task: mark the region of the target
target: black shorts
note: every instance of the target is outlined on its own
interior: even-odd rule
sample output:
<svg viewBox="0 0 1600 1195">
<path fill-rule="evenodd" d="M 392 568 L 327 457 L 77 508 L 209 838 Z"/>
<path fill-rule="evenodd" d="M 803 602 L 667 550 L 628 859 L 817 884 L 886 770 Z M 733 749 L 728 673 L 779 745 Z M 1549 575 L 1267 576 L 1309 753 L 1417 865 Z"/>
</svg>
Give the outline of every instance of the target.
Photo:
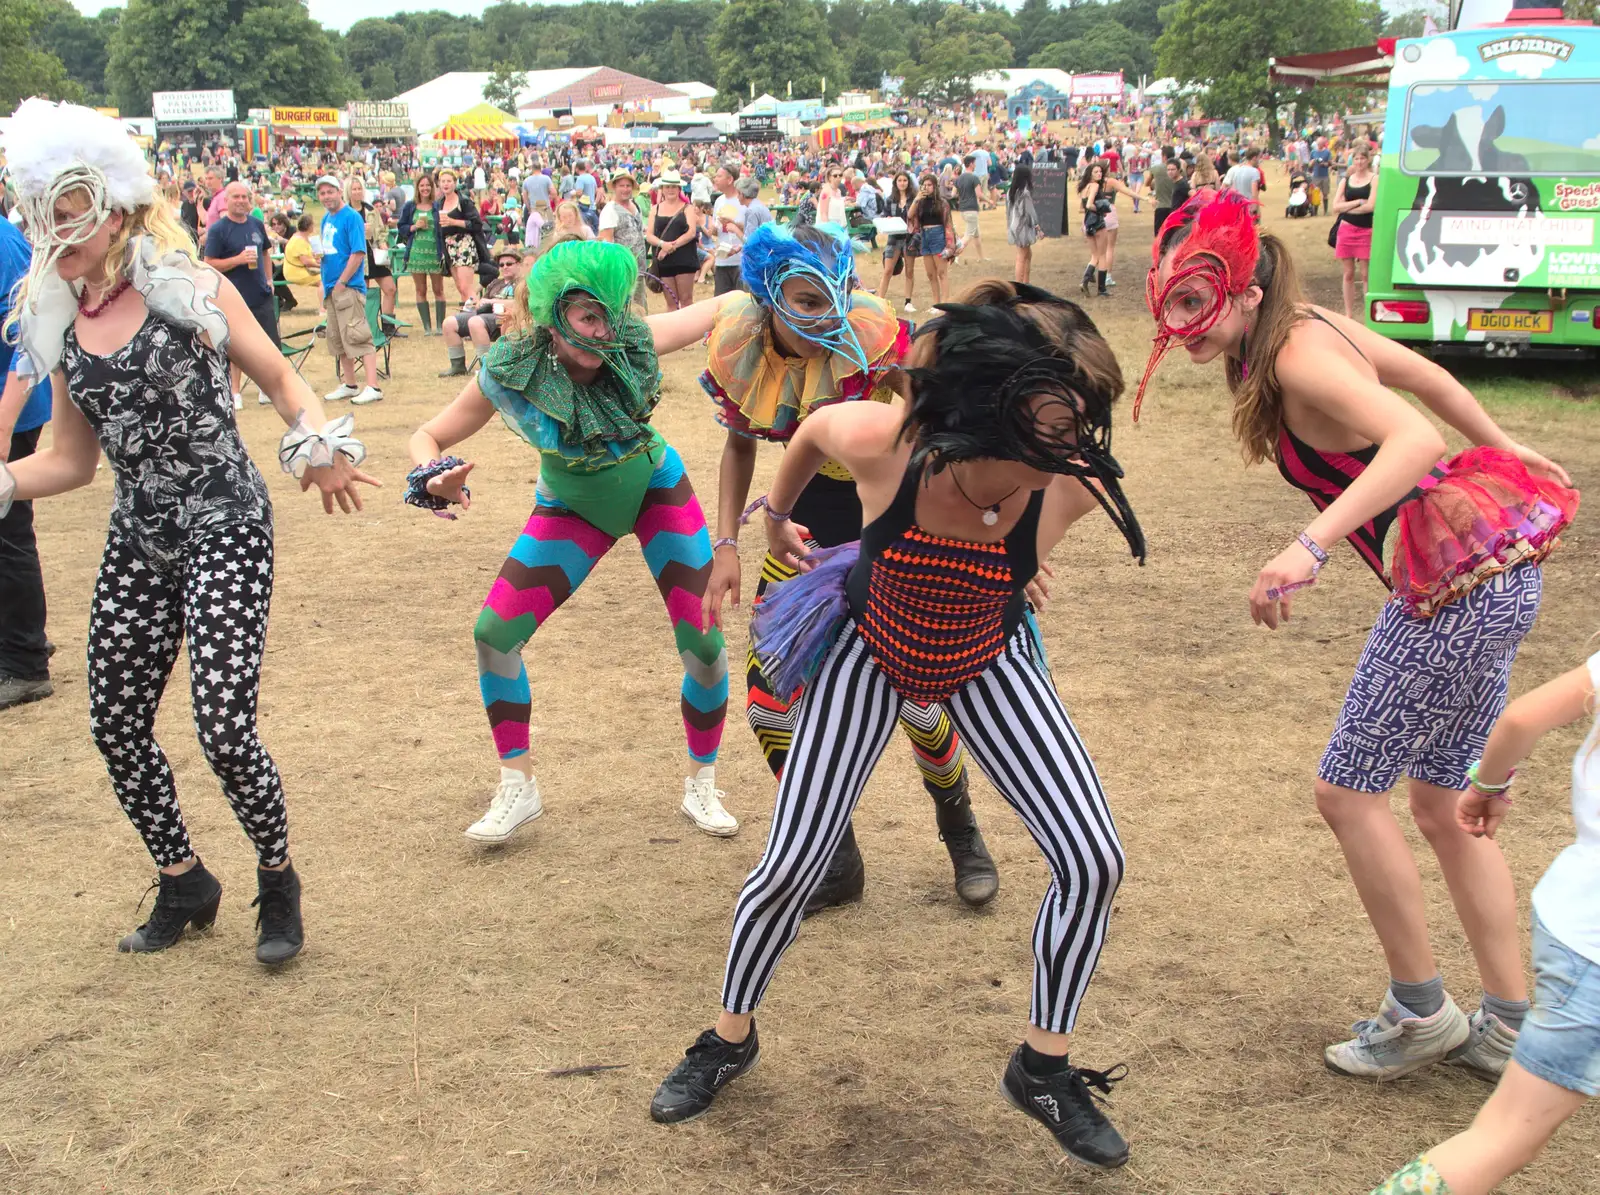
<svg viewBox="0 0 1600 1195">
<path fill-rule="evenodd" d="M 499 338 L 500 332 L 498 321 L 499 317 L 492 312 L 481 313 L 459 313 L 454 316 L 455 324 L 458 335 L 464 340 L 470 339 L 469 320 L 477 318 L 482 320 L 491 342 Z"/>
<path fill-rule="evenodd" d="M 734 291 L 743 289 L 741 273 L 741 266 L 714 266 L 714 296 L 719 296 Z"/>
<path fill-rule="evenodd" d="M 274 299 L 270 296 L 264 300 L 254 305 L 250 305 L 249 309 L 259 325 L 275 346 L 281 347 L 281 343 L 275 306 Z"/>
<path fill-rule="evenodd" d="M 1157 207 L 1154 212 L 1154 231 L 1158 237 L 1162 227 L 1166 220 L 1171 214 L 1173 209 L 1169 207 Z"/>
<path fill-rule="evenodd" d="M 380 280 L 386 278 L 393 277 L 391 267 L 387 265 L 377 265 L 368 263 L 367 268 L 366 275 L 369 280 Z"/>
</svg>

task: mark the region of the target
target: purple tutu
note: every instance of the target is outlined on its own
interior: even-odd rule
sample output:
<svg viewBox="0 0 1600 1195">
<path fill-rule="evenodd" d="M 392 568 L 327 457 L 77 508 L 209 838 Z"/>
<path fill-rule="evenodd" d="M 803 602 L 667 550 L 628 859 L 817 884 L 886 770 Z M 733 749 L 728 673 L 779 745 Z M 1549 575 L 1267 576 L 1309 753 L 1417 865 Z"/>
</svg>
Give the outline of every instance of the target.
<svg viewBox="0 0 1600 1195">
<path fill-rule="evenodd" d="M 860 554 L 859 540 L 815 551 L 809 557 L 816 567 L 771 587 L 755 605 L 750 628 L 752 653 L 775 696 L 791 704 L 818 672 L 851 612 L 845 583 Z"/>
</svg>

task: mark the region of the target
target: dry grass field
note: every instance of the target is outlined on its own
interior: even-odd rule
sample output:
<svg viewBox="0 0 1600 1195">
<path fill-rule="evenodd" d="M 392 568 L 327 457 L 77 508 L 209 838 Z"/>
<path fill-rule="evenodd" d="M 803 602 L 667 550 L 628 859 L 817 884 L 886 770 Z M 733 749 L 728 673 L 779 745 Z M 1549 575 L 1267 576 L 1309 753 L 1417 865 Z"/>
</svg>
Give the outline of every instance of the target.
<svg viewBox="0 0 1600 1195">
<path fill-rule="evenodd" d="M 382 489 L 359 516 L 330 518 L 276 469 L 277 585 L 261 705 L 262 733 L 286 777 L 294 857 L 306 885 L 307 950 L 280 974 L 253 962 L 252 856 L 196 746 L 181 661 L 158 723 L 196 843 L 227 889 L 215 931 L 148 958 L 115 953 L 153 868 L 114 799 L 88 735 L 82 660 L 88 604 L 110 503 L 111 478 L 36 507 L 57 654 L 55 698 L 0 715 L 0 1192 L 730 1192 L 1079 1192 L 1112 1195 L 1360 1195 L 1419 1149 L 1465 1125 L 1490 1089 L 1464 1074 L 1439 1070 L 1384 1087 L 1327 1073 L 1319 1051 L 1376 1006 L 1385 980 L 1382 957 L 1310 792 L 1315 764 L 1382 594 L 1346 549 L 1278 634 L 1251 626 L 1245 598 L 1256 572 L 1310 516 L 1269 467 L 1245 471 L 1230 438 L 1222 375 L 1174 358 L 1158 378 L 1139 429 L 1120 413 L 1116 447 L 1151 545 L 1141 570 L 1104 519 L 1088 519 L 1055 554 L 1056 596 L 1042 619 L 1058 685 L 1101 769 L 1128 853 L 1128 873 L 1074 1046 L 1085 1065 L 1129 1064 L 1113 1113 L 1133 1145 L 1132 1163 L 1111 1176 L 1073 1168 L 1041 1129 L 1002 1103 L 995 1085 L 1027 1012 L 1031 925 L 1046 872 L 1023 828 L 983 782 L 973 792 L 1003 879 L 999 899 L 978 914 L 961 907 L 908 751 L 892 747 L 856 818 L 869 876 L 864 904 L 808 922 L 760 1015 L 766 1059 L 699 1123 L 667 1130 L 647 1118 L 652 1089 L 714 1014 L 734 895 L 763 842 L 775 787 L 743 722 L 730 718 L 719 779 L 744 827 L 731 841 L 700 836 L 680 815 L 679 671 L 660 603 L 635 541 L 626 539 L 525 652 L 534 688 L 534 753 L 547 813 L 503 850 L 480 850 L 462 838 L 498 779 L 474 671 L 471 621 L 530 507 L 537 461 L 499 425 L 473 440 L 474 509 L 452 524 L 400 504 L 408 433 L 448 399 L 441 340 L 400 340 L 385 401 L 356 414 Z M 1547 567 L 1547 603 L 1514 674 L 1518 692 L 1576 663 L 1599 624 L 1600 539 L 1589 511 Z M 1566 796 L 1572 732 L 1540 745 L 1502 840 L 1524 894 L 1572 834 Z M 1537 379 L 1492 405 L 1508 429 L 1564 460 L 1581 485 L 1600 486 L 1600 409 Z M 721 441 L 689 350 L 669 360 L 659 423 L 712 507 Z M 1119 292 L 1091 309 L 1136 379 L 1150 334 L 1140 286 L 1151 229 L 1124 206 Z M 1593 1195 L 1600 1170 L 1600 1120 L 1588 1110 L 1508 1192 Z M 1448 988 L 1466 1005 L 1478 999 L 1475 972 L 1437 870 L 1416 838 Z M 1321 220 L 1285 225 L 1319 300 L 1337 305 L 1337 276 Z M 1069 292 L 1085 260 L 1076 237 L 1039 248 L 1034 281 Z M 250 393 L 239 420 L 265 472 L 283 427 Z M 982 219 L 990 261 L 955 268 L 956 285 L 1011 269 L 999 213 Z M 319 391 L 332 386 L 322 347 L 306 370 Z M 595 1076 L 551 1077 L 552 1069 L 614 1064 Z M 747 597 L 760 537 L 745 535 Z M 772 476 L 778 451 L 763 451 L 756 486 Z"/>
</svg>

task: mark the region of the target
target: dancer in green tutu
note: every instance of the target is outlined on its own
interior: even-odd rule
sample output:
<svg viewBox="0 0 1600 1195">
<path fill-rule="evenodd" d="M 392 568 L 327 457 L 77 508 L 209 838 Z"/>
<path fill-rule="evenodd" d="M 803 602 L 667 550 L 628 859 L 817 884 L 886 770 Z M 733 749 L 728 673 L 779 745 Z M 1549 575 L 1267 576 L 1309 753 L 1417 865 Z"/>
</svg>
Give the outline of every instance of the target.
<svg viewBox="0 0 1600 1195">
<path fill-rule="evenodd" d="M 416 180 L 413 199 L 404 205 L 396 226 L 400 242 L 406 248 L 405 273 L 413 278 L 418 313 L 426 336 L 442 335 L 446 309 L 443 287 L 444 267 L 441 260 L 439 244 L 439 203 L 433 175 L 424 172 Z M 430 279 L 433 298 L 433 308 L 431 316 L 428 304 Z"/>
</svg>

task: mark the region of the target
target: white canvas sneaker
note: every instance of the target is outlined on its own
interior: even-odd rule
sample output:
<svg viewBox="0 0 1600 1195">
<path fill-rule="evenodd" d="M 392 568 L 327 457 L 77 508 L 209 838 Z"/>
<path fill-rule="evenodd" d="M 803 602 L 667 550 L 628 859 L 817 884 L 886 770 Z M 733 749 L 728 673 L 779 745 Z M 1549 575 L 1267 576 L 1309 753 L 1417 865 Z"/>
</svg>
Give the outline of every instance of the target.
<svg viewBox="0 0 1600 1195">
<path fill-rule="evenodd" d="M 1460 1067 L 1490 1082 L 1498 1082 L 1515 1049 L 1520 1033 L 1506 1026 L 1497 1016 L 1485 1012 L 1480 1008 L 1469 1015 L 1469 1037 L 1465 1043 L 1451 1051 L 1445 1061 L 1447 1065 Z"/>
<path fill-rule="evenodd" d="M 726 794 L 715 788 L 714 765 L 709 765 L 701 768 L 695 777 L 685 779 L 685 794 L 681 806 L 682 812 L 703 832 L 716 837 L 731 837 L 737 833 L 739 826 L 737 819 L 724 808 L 721 800 Z"/>
<path fill-rule="evenodd" d="M 382 390 L 376 387 L 368 386 L 352 397 L 351 401 L 353 405 L 364 405 L 380 401 L 384 398 Z"/>
<path fill-rule="evenodd" d="M 469 840 L 489 844 L 503 843 L 521 826 L 539 817 L 542 813 L 542 803 L 535 776 L 525 776 L 516 769 L 502 768 L 502 778 L 486 814 L 463 832 Z"/>
<path fill-rule="evenodd" d="M 1353 1024 L 1354 1039 L 1328 1046 L 1325 1050 L 1325 1063 L 1330 1070 L 1351 1076 L 1383 1081 L 1396 1079 L 1443 1060 L 1455 1049 L 1468 1041 L 1470 1034 L 1468 1019 L 1447 994 L 1442 1008 L 1430 1017 L 1423 1018 L 1410 1015 L 1395 1001 L 1391 992 L 1386 991 L 1377 1018 Z"/>
<path fill-rule="evenodd" d="M 234 411 L 241 411 L 243 406 L 241 393 L 237 392 L 233 392 L 232 397 L 232 403 Z"/>
<path fill-rule="evenodd" d="M 351 384 L 341 383 L 337 388 L 324 396 L 325 401 L 340 401 L 350 399 L 361 393 L 361 389 Z"/>
</svg>

